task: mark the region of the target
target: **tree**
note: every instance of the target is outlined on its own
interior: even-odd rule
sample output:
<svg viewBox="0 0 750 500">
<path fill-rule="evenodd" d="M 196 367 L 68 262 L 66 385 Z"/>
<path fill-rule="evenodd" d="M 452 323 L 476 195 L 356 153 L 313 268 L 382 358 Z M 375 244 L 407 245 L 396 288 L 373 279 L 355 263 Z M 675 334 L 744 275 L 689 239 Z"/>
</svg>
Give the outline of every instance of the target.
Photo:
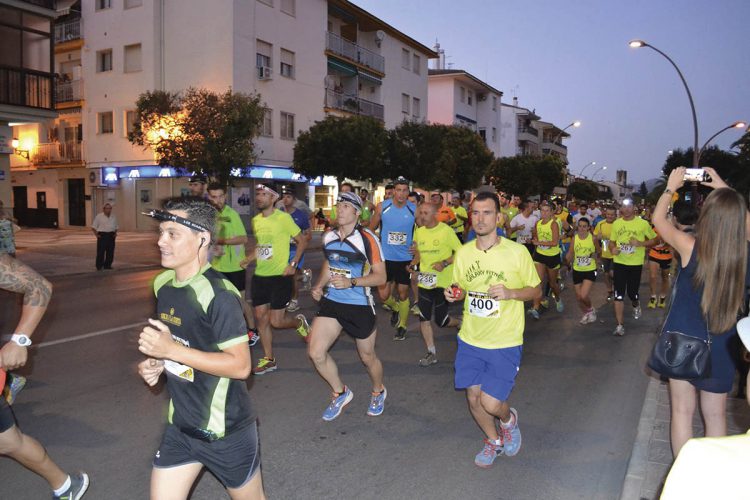
<svg viewBox="0 0 750 500">
<path fill-rule="evenodd" d="M 648 189 L 646 185 L 645 181 L 642 181 L 639 187 L 638 193 L 641 197 L 642 198 L 646 198 L 649 193 Z"/>
<path fill-rule="evenodd" d="M 524 197 L 537 194 L 551 194 L 555 187 L 562 185 L 564 179 L 565 163 L 558 158 L 549 155 L 542 157 L 527 155 L 498 158 L 493 161 L 487 174 L 489 180 L 497 189 Z"/>
<path fill-rule="evenodd" d="M 330 175 L 338 178 L 363 179 L 378 182 L 385 177 L 387 134 L 382 123 L 374 118 L 361 115 L 346 118 L 331 116 L 317 122 L 308 130 L 300 133 L 294 148 L 294 171 L 309 177 L 316 177 L 322 175 Z"/>
<path fill-rule="evenodd" d="M 736 155 L 722 150 L 716 146 L 712 146 L 703 151 L 701 158 L 701 165 L 713 167 L 722 178 L 731 186 L 743 194 L 747 195 L 750 188 L 750 172 L 748 168 L 750 162 L 744 164 L 742 155 Z M 662 171 L 667 178 L 674 168 L 681 166 L 690 166 L 692 162 L 692 149 L 688 148 L 687 150 L 676 149 L 666 158 Z M 712 189 L 700 185 L 697 191 L 703 195 L 707 195 Z"/>
<path fill-rule="evenodd" d="M 127 134 L 130 142 L 153 150 L 158 164 L 162 166 L 171 166 L 181 170 L 205 174 L 224 184 L 229 184 L 234 169 L 244 169 L 251 165 L 255 158 L 254 138 L 258 135 L 265 111 L 258 94 L 235 93 L 230 89 L 221 94 L 205 89 L 189 88 L 183 92 L 150 91 L 140 95 L 136 103 L 136 120 L 133 130 Z"/>
<path fill-rule="evenodd" d="M 578 180 L 568 185 L 567 192 L 568 196 L 573 197 L 580 201 L 593 201 L 601 198 L 598 185 L 592 182 L 585 180 Z"/>
</svg>

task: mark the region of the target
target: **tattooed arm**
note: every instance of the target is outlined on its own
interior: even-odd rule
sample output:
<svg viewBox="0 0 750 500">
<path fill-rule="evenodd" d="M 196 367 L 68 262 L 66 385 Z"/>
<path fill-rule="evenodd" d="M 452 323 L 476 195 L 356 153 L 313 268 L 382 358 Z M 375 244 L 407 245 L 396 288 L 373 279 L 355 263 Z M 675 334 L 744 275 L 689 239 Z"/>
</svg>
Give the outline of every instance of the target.
<svg viewBox="0 0 750 500">
<path fill-rule="evenodd" d="M 22 333 L 31 337 L 45 312 L 50 300 L 53 285 L 30 267 L 7 255 L 0 255 L 0 289 L 23 294 L 23 304 L 21 317 L 13 333 Z M 23 366 L 27 359 L 27 348 L 19 346 L 13 342 L 8 342 L 0 350 L 0 368 L 11 370 Z"/>
</svg>

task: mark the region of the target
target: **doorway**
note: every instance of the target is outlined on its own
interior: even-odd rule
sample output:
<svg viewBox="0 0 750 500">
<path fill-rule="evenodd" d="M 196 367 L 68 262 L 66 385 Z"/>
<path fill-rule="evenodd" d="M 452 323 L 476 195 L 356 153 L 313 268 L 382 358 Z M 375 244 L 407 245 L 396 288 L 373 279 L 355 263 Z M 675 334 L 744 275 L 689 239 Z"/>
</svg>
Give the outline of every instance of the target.
<svg viewBox="0 0 750 500">
<path fill-rule="evenodd" d="M 72 178 L 67 180 L 68 182 L 68 224 L 72 226 L 85 226 L 86 222 L 85 193 L 84 194 L 85 182 L 83 178 Z"/>
</svg>

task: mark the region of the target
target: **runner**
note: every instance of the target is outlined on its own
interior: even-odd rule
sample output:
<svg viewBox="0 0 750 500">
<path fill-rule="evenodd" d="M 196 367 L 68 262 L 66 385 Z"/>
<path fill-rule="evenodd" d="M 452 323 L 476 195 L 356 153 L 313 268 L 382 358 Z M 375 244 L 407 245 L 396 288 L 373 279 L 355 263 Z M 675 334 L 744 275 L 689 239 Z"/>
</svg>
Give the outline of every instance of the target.
<svg viewBox="0 0 750 500">
<path fill-rule="evenodd" d="M 433 192 L 430 197 L 432 205 L 435 205 L 437 213 L 437 220 L 449 226 L 453 225 L 457 221 L 455 214 L 450 206 L 444 205 L 444 198 L 441 193 L 437 192 Z"/>
<path fill-rule="evenodd" d="M 188 185 L 190 191 L 190 195 L 196 197 L 203 199 L 207 199 L 207 177 L 202 174 L 194 174 L 189 178 Z"/>
<path fill-rule="evenodd" d="M 451 226 L 460 242 L 463 243 L 463 236 L 465 227 L 465 223 L 468 219 L 468 215 L 466 209 L 462 204 L 462 196 L 457 193 L 451 199 L 452 208 L 456 218 L 456 222 Z"/>
<path fill-rule="evenodd" d="M 444 290 L 451 282 L 452 263 L 454 254 L 462 245 L 451 228 L 437 220 L 437 206 L 426 203 L 419 206 L 417 213 L 418 227 L 415 232 L 414 239 L 417 251 L 411 262 L 411 270 L 418 271 L 419 293 L 420 330 L 427 349 L 425 356 L 419 360 L 419 365 L 423 367 L 429 366 L 438 362 L 435 349 L 433 330 L 430 321 L 434 314 L 435 323 L 440 327 L 457 327 L 461 323 L 448 315 L 448 305 L 444 297 Z"/>
<path fill-rule="evenodd" d="M 301 337 L 307 339 L 309 326 L 304 315 L 299 314 L 294 318 L 288 317 L 284 312 L 291 299 L 293 277 L 298 263 L 289 259 L 290 247 L 290 239 L 294 240 L 297 246 L 296 254 L 298 259 L 303 256 L 308 242 L 289 214 L 274 208 L 274 204 L 279 195 L 272 189 L 260 183 L 255 190 L 255 204 L 259 212 L 252 220 L 253 231 L 256 239 L 256 268 L 251 284 L 252 301 L 264 354 L 252 372 L 258 376 L 277 369 L 277 361 L 273 354 L 272 341 L 272 329 L 283 329 L 294 328 Z"/>
<path fill-rule="evenodd" d="M 499 454 L 514 456 L 519 452 L 522 442 L 517 411 L 509 406 L 508 402 L 521 362 L 524 324 L 524 301 L 537 300 L 541 296 L 540 281 L 530 256 L 523 246 L 496 235 L 495 229 L 500 217 L 500 207 L 497 197 L 492 193 L 482 192 L 477 195 L 471 210 L 472 223 L 478 236 L 476 242 L 463 245 L 454 256 L 453 285 L 445 290 L 445 297 L 449 302 L 464 299 L 464 320 L 459 333 L 455 365 L 455 389 L 465 389 L 470 411 L 475 421 L 486 437 L 483 448 L 475 457 L 475 465 L 482 467 L 490 467 Z"/>
<path fill-rule="evenodd" d="M 165 210 L 151 210 L 148 215 L 160 221 L 158 246 L 161 253 L 161 265 L 168 269 L 156 277 L 153 285 L 157 301 L 156 315 L 142 331 L 138 342 L 140 352 L 149 357 L 138 365 L 139 374 L 150 387 L 155 385 L 166 370 L 166 386 L 170 396 L 168 424 L 153 462 L 150 494 L 153 499 L 186 498 L 204 466 L 220 481 L 233 499 L 265 499 L 261 476 L 256 417 L 245 382 L 252 368 L 239 291 L 208 263 L 208 250 L 211 245 L 217 220 L 217 209 L 200 199 L 171 199 L 165 205 Z"/>
<path fill-rule="evenodd" d="M 617 336 L 625 335 L 624 320 L 624 306 L 623 302 L 626 292 L 632 303 L 634 319 L 639 319 L 642 313 L 640 305 L 638 292 L 640 285 L 642 269 L 645 256 L 645 248 L 653 246 L 657 240 L 656 234 L 648 222 L 634 215 L 633 199 L 625 198 L 622 203 L 620 210 L 620 218 L 614 221 L 609 244 L 610 251 L 613 255 L 614 306 L 616 319 L 618 324 L 613 334 Z"/>
<path fill-rule="evenodd" d="M 303 237 L 307 242 L 308 246 L 312 238 L 309 217 L 305 212 L 295 207 L 296 195 L 291 189 L 283 189 L 282 194 L 283 210 L 291 216 L 294 222 L 300 229 Z M 298 297 L 298 288 L 299 290 L 298 278 L 302 273 L 305 255 L 298 258 L 296 256 L 297 247 L 295 239 L 290 239 L 290 249 L 289 262 L 296 262 L 295 274 L 292 277 L 292 293 L 290 302 L 286 309 L 290 313 L 295 312 L 299 310 Z"/>
<path fill-rule="evenodd" d="M 613 283 L 613 256 L 608 245 L 611 237 L 612 226 L 616 218 L 616 209 L 613 207 L 607 207 L 605 210 L 605 219 L 595 226 L 594 236 L 600 246 L 602 267 L 608 292 L 607 301 L 612 302 L 614 296 Z"/>
<path fill-rule="evenodd" d="M 556 302 L 556 308 L 559 313 L 563 313 L 564 307 L 560 294 L 561 294 L 557 279 L 560 266 L 560 226 L 557 220 L 552 216 L 552 208 L 545 202 L 541 207 L 542 218 L 534 225 L 532 243 L 536 246 L 533 258 L 538 275 L 541 281 L 546 280 L 552 291 Z M 539 319 L 539 307 L 541 303 L 541 296 L 534 300 L 532 307 L 527 312 L 535 319 Z"/>
<path fill-rule="evenodd" d="M 387 391 L 383 383 L 383 367 L 375 352 L 376 320 L 373 297 L 369 288 L 385 283 L 386 273 L 379 244 L 376 235 L 369 230 L 358 225 L 358 218 L 363 210 L 362 201 L 356 194 L 344 192 L 338 195 L 338 228 L 324 235 L 323 245 L 325 257 L 318 282 L 311 290 L 312 297 L 320 303 L 320 310 L 313 322 L 308 354 L 320 376 L 328 383 L 333 392 L 332 401 L 323 413 L 323 420 L 330 421 L 338 417 L 344 408 L 353 398 L 353 393 L 340 379 L 338 369 L 329 351 L 343 329 L 355 339 L 358 353 L 369 374 L 372 384 L 372 391 L 367 415 L 377 416 L 383 413 Z"/>
<path fill-rule="evenodd" d="M 579 217 L 577 224 L 577 232 L 574 236 L 566 258 L 567 262 L 573 266 L 573 280 L 576 297 L 583 314 L 579 324 L 583 325 L 595 322 L 597 318 L 596 311 L 592 304 L 589 296 L 591 288 L 596 280 L 596 258 L 598 253 L 596 243 L 591 233 L 588 217 Z"/>
<path fill-rule="evenodd" d="M 391 324 L 396 330 L 393 340 L 401 341 L 406 339 L 406 328 L 409 310 L 409 302 L 408 295 L 411 278 L 406 268 L 412 258 L 410 248 L 412 244 L 415 219 L 416 205 L 406 200 L 409 192 L 408 182 L 404 177 L 398 177 L 394 183 L 393 198 L 384 201 L 378 205 L 372 219 L 371 227 L 376 228 L 380 225 L 380 239 L 386 264 L 387 282 L 378 288 L 380 298 L 388 309 L 392 311 Z M 393 298 L 394 284 L 398 298 L 398 302 Z"/>
<path fill-rule="evenodd" d="M 670 273 L 673 255 L 671 247 L 665 243 L 654 229 L 658 239 L 657 244 L 650 248 L 648 254 L 649 283 L 650 291 L 650 299 L 647 307 L 653 309 L 657 307 L 662 308 L 666 308 L 666 296 L 670 288 Z M 657 283 L 660 279 L 661 285 L 657 303 Z"/>
<path fill-rule="evenodd" d="M 369 199 L 369 192 L 366 188 L 362 188 L 359 193 L 363 203 L 362 209 L 362 213 L 360 219 L 360 224 L 364 227 L 369 227 L 370 221 L 375 208 L 373 204 Z"/>
<path fill-rule="evenodd" d="M 536 216 L 532 214 L 532 203 L 528 202 L 521 202 L 518 207 L 520 211 L 510 222 L 511 230 L 516 236 L 515 241 L 520 244 L 524 245 L 533 256 L 534 250 L 534 246 L 532 242 L 533 238 L 533 230 L 538 220 Z"/>
</svg>

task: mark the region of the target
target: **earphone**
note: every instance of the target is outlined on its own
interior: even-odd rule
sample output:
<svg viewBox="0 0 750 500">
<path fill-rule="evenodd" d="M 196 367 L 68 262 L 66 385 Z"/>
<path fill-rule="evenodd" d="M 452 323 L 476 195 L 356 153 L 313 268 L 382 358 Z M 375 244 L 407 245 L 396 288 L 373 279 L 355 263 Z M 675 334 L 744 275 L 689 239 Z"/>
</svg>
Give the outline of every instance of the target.
<svg viewBox="0 0 750 500">
<path fill-rule="evenodd" d="M 201 238 L 201 242 L 199 248 L 203 248 L 202 247 L 205 243 L 205 238 Z"/>
</svg>

